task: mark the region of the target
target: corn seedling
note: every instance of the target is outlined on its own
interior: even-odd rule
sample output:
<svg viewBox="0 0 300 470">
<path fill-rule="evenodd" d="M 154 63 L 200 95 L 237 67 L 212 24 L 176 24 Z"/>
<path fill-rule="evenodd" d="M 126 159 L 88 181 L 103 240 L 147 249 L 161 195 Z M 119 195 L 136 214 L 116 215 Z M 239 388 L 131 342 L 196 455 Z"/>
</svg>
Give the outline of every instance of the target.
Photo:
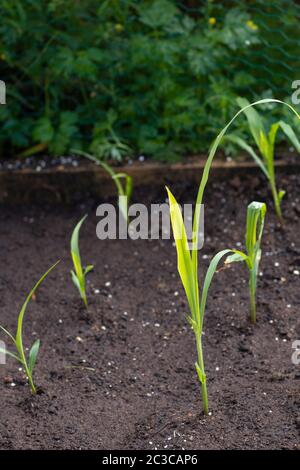
<svg viewBox="0 0 300 470">
<path fill-rule="evenodd" d="M 202 290 L 201 299 L 199 297 L 198 268 L 198 242 L 200 218 L 200 210 L 206 185 L 208 180 L 211 164 L 222 139 L 231 125 L 239 115 L 248 109 L 260 104 L 275 102 L 283 104 L 287 106 L 300 118 L 298 114 L 289 104 L 273 99 L 264 99 L 251 104 L 247 104 L 246 107 L 238 111 L 232 119 L 219 134 L 212 145 L 205 165 L 196 200 L 193 222 L 192 247 L 190 251 L 187 241 L 187 237 L 179 205 L 169 189 L 168 191 L 171 220 L 177 253 L 177 265 L 179 274 L 185 291 L 189 306 L 190 312 L 189 321 L 196 336 L 197 353 L 198 359 L 196 363 L 196 369 L 202 389 L 202 397 L 204 413 L 208 414 L 208 401 L 205 369 L 202 348 L 202 332 L 203 322 L 208 290 L 219 262 L 223 256 L 233 252 L 233 250 L 224 250 L 215 255 L 209 266 L 208 270 L 206 274 Z"/>
<path fill-rule="evenodd" d="M 124 219 L 128 224 L 128 209 L 132 194 L 133 188 L 133 180 L 131 176 L 125 173 L 116 173 L 112 168 L 112 167 L 102 160 L 93 155 L 87 153 L 79 150 L 74 150 L 74 152 L 87 158 L 97 164 L 101 166 L 110 176 L 114 182 L 116 186 L 118 194 L 118 203 L 120 211 Z M 125 180 L 124 181 L 123 185 L 121 180 Z"/>
<path fill-rule="evenodd" d="M 191 315 L 186 317 L 195 335 L 197 352 L 197 359 L 195 366 L 202 390 L 203 412 L 208 415 L 208 399 L 202 345 L 203 322 L 208 291 L 219 262 L 223 256 L 229 254 L 232 250 L 224 250 L 215 255 L 210 264 L 206 274 L 202 290 L 201 297 L 199 300 L 199 291 L 197 277 L 197 273 L 194 271 L 195 267 L 188 244 L 187 237 L 180 208 L 175 198 L 167 187 L 170 207 L 170 214 L 174 237 L 177 251 L 178 269 L 187 298 Z"/>
<path fill-rule="evenodd" d="M 71 254 L 74 266 L 74 270 L 71 270 L 71 274 L 72 280 L 74 284 L 78 290 L 80 294 L 80 296 L 84 303 L 87 308 L 86 283 L 86 275 L 93 269 L 93 265 L 87 265 L 84 270 L 82 266 L 79 248 L 79 232 L 82 225 L 87 216 L 86 214 L 78 223 L 74 229 L 72 234 L 71 241 Z"/>
<path fill-rule="evenodd" d="M 298 152 L 300 153 L 300 143 L 294 131 L 290 125 L 281 120 L 273 124 L 267 132 L 263 120 L 260 115 L 255 109 L 248 106 L 249 102 L 243 98 L 237 98 L 238 105 L 244 110 L 249 126 L 250 131 L 259 151 L 260 157 L 245 140 L 238 136 L 234 135 L 227 136 L 227 139 L 247 152 L 255 161 L 265 175 L 269 183 L 273 198 L 275 210 L 278 217 L 282 222 L 282 216 L 281 203 L 285 194 L 285 190 L 278 190 L 277 188 L 274 161 L 275 141 L 279 129 L 284 133 Z M 299 116 L 293 108 L 290 108 L 296 113 L 299 119 Z"/>
<path fill-rule="evenodd" d="M 5 353 L 20 363 L 21 363 L 24 368 L 33 394 L 37 393 L 36 392 L 36 387 L 33 380 L 33 373 L 40 345 L 40 340 L 38 339 L 34 342 L 30 350 L 27 359 L 26 357 L 23 344 L 23 324 L 25 312 L 29 302 L 36 290 L 49 273 L 50 273 L 59 262 L 59 260 L 43 275 L 35 285 L 28 295 L 19 313 L 17 327 L 16 335 L 14 336 L 7 330 L 1 325 L 0 328 L 11 340 L 16 350 L 16 353 L 4 350 L 0 347 L 0 352 Z"/>
<path fill-rule="evenodd" d="M 246 254 L 238 250 L 233 250 L 234 254 L 231 255 L 226 259 L 225 264 L 229 264 L 235 262 L 245 262 L 249 271 L 250 310 L 250 320 L 254 325 L 256 322 L 256 296 L 257 280 L 259 265 L 261 258 L 261 241 L 263 232 L 265 215 L 267 209 L 265 203 L 255 202 L 250 203 L 247 210 L 246 233 L 245 239 L 246 243 Z"/>
</svg>

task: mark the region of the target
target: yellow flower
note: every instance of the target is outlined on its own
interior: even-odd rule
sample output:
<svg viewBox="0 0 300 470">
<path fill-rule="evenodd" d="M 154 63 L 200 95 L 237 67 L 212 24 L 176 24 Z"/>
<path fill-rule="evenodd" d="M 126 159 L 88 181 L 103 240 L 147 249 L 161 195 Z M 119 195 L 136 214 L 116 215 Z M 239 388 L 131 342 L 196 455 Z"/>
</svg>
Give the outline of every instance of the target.
<svg viewBox="0 0 300 470">
<path fill-rule="evenodd" d="M 122 24 L 118 23 L 116 25 L 115 23 L 115 28 L 116 32 L 120 33 L 121 32 L 122 32 L 124 28 Z"/>
<path fill-rule="evenodd" d="M 0 59 L 4 61 L 6 60 L 6 57 L 4 53 L 3 52 L 0 56 Z"/>
<path fill-rule="evenodd" d="M 212 24 L 212 26 L 216 24 L 216 18 L 214 17 L 209 18 L 209 21 L 208 21 L 211 26 Z"/>
<path fill-rule="evenodd" d="M 258 26 L 251 20 L 248 20 L 246 23 L 247 26 L 254 31 L 258 30 Z"/>
</svg>

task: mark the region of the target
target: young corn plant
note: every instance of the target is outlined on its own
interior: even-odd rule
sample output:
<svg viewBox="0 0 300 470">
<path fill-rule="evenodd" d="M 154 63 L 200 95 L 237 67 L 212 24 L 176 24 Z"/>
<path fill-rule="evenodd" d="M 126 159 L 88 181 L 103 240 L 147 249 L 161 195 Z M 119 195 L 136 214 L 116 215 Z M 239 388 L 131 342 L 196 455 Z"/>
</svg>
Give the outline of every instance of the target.
<svg viewBox="0 0 300 470">
<path fill-rule="evenodd" d="M 199 293 L 198 270 L 198 242 L 200 219 L 200 212 L 205 188 L 208 181 L 209 174 L 213 159 L 220 144 L 224 136 L 231 125 L 240 114 L 257 105 L 268 103 L 279 103 L 285 105 L 300 118 L 297 112 L 288 104 L 278 100 L 270 99 L 265 99 L 247 105 L 236 113 L 236 114 L 218 135 L 211 147 L 203 172 L 197 195 L 193 220 L 193 230 L 191 251 L 189 248 L 185 229 L 179 205 L 169 189 L 167 189 L 169 199 L 171 220 L 177 253 L 177 264 L 178 270 L 185 292 L 187 298 L 190 311 L 189 321 L 195 334 L 198 358 L 195 366 L 199 380 L 201 384 L 203 408 L 204 413 L 208 414 L 208 400 L 205 369 L 202 347 L 203 322 L 208 290 L 210 286 L 213 276 L 222 257 L 234 252 L 229 249 L 224 250 L 215 255 L 210 264 L 204 280 L 200 298 Z"/>
<path fill-rule="evenodd" d="M 247 210 L 246 233 L 245 239 L 246 243 L 246 254 L 238 250 L 232 250 L 235 252 L 226 259 L 225 264 L 230 264 L 234 262 L 245 262 L 249 272 L 250 311 L 250 319 L 252 324 L 256 324 L 256 295 L 258 271 L 261 258 L 261 243 L 264 225 L 264 222 L 267 208 L 265 203 L 255 202 L 250 203 Z"/>
<path fill-rule="evenodd" d="M 114 182 L 117 189 L 118 195 L 118 203 L 120 211 L 123 217 L 128 225 L 128 209 L 132 195 L 133 189 L 133 178 L 129 175 L 125 173 L 117 173 L 113 170 L 111 166 L 99 158 L 95 156 L 79 150 L 74 150 L 74 152 L 87 158 L 97 164 L 101 166 L 110 176 Z"/>
<path fill-rule="evenodd" d="M 219 262 L 222 257 L 232 252 L 229 249 L 221 251 L 215 255 L 211 261 L 204 280 L 201 296 L 199 297 L 199 290 L 197 276 L 197 265 L 191 254 L 189 247 L 185 228 L 180 207 L 175 198 L 167 187 L 169 201 L 171 222 L 177 251 L 177 264 L 178 270 L 187 298 L 190 310 L 190 314 L 187 319 L 195 335 L 197 354 L 197 359 L 195 366 L 199 380 L 201 384 L 203 408 L 204 413 L 208 414 L 209 409 L 208 404 L 208 398 L 202 345 L 203 323 L 208 291 Z"/>
<path fill-rule="evenodd" d="M 248 122 L 250 131 L 258 149 L 260 157 L 245 140 L 236 135 L 229 135 L 225 138 L 230 141 L 251 155 L 251 156 L 265 175 L 269 183 L 273 198 L 276 213 L 281 222 L 283 221 L 281 206 L 282 200 L 286 191 L 277 189 L 274 160 L 275 142 L 278 131 L 281 130 L 287 137 L 298 152 L 300 153 L 300 143 L 294 131 L 290 125 L 281 120 L 271 126 L 269 130 L 266 130 L 263 120 L 258 112 L 253 108 L 248 106 L 249 102 L 243 98 L 238 98 L 237 101 L 238 104 L 245 114 Z M 291 109 L 297 114 L 295 110 Z"/>
<path fill-rule="evenodd" d="M 15 348 L 16 352 L 14 353 L 4 350 L 0 346 L 0 352 L 8 355 L 13 358 L 20 363 L 21 363 L 25 370 L 32 393 L 35 394 L 37 390 L 33 380 L 33 373 L 37 358 L 39 350 L 40 345 L 40 341 L 38 338 L 32 345 L 27 358 L 26 357 L 24 348 L 23 343 L 23 325 L 24 317 L 28 304 L 36 290 L 49 273 L 54 269 L 59 262 L 58 260 L 47 272 L 46 271 L 43 275 L 35 285 L 28 295 L 20 311 L 18 316 L 17 329 L 15 336 L 7 330 L 2 326 L 0 326 L 0 329 L 9 337 Z"/>
<path fill-rule="evenodd" d="M 86 275 L 93 269 L 94 265 L 88 265 L 84 268 L 82 267 L 79 246 L 79 235 L 80 229 L 84 221 L 88 217 L 85 215 L 78 223 L 74 229 L 72 234 L 71 241 L 71 256 L 73 261 L 74 269 L 75 270 L 71 270 L 71 274 L 72 280 L 75 286 L 79 290 L 80 296 L 84 303 L 85 307 L 89 306 L 88 305 L 86 293 Z"/>
</svg>

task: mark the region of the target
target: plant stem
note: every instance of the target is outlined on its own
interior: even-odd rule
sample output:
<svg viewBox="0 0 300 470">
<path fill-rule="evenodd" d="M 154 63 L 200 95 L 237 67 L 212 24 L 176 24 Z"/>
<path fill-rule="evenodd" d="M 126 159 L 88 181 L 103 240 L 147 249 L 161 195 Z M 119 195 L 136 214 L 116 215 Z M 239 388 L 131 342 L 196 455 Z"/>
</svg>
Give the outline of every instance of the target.
<svg viewBox="0 0 300 470">
<path fill-rule="evenodd" d="M 206 379 L 204 365 L 202 349 L 201 336 L 202 335 L 198 334 L 196 336 L 197 349 L 198 355 L 198 364 L 201 371 L 203 375 L 203 377 L 201 381 L 202 397 L 203 411 L 205 415 L 208 415 L 208 399 L 206 383 Z"/>
<path fill-rule="evenodd" d="M 256 324 L 256 275 L 254 271 L 255 270 L 250 270 L 250 279 L 249 283 L 250 293 L 250 320 L 252 324 Z"/>
<path fill-rule="evenodd" d="M 283 220 L 280 202 L 276 185 L 275 181 L 271 179 L 270 182 L 271 189 L 273 197 L 274 205 L 276 214 L 282 224 Z"/>
<path fill-rule="evenodd" d="M 29 385 L 30 383 L 31 390 L 33 394 L 36 394 L 36 388 L 33 382 L 32 375 L 29 370 L 29 369 L 27 365 L 26 358 L 24 363 L 23 361 L 23 363 L 27 377 L 28 377 Z"/>
</svg>

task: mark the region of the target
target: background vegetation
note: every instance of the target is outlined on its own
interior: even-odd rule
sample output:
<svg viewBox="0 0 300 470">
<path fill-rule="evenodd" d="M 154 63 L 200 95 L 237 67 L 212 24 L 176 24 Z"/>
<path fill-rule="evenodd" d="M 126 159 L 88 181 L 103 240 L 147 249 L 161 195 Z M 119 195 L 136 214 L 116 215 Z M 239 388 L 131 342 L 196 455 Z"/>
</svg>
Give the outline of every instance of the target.
<svg viewBox="0 0 300 470">
<path fill-rule="evenodd" d="M 259 0 L 235 1 L 108 0 L 49 0 L 2 0 L 0 6 L 0 78 L 7 84 L 7 105 L 0 107 L 0 152 L 3 157 L 44 153 L 58 155 L 67 153 L 74 147 L 96 153 L 104 158 L 120 160 L 125 156 L 142 154 L 164 160 L 173 160 L 183 156 L 206 151 L 209 144 L 237 108 L 236 97 L 241 95 L 249 99 L 269 97 L 284 99 L 291 96 L 291 82 L 299 78 L 299 52 L 300 38 L 298 2 L 291 0 L 276 0 L 269 2 Z M 245 132 L 246 121 L 241 118 L 238 123 L 240 135 Z M 272 119 L 276 120 L 276 113 L 284 111 L 274 108 Z"/>
</svg>

